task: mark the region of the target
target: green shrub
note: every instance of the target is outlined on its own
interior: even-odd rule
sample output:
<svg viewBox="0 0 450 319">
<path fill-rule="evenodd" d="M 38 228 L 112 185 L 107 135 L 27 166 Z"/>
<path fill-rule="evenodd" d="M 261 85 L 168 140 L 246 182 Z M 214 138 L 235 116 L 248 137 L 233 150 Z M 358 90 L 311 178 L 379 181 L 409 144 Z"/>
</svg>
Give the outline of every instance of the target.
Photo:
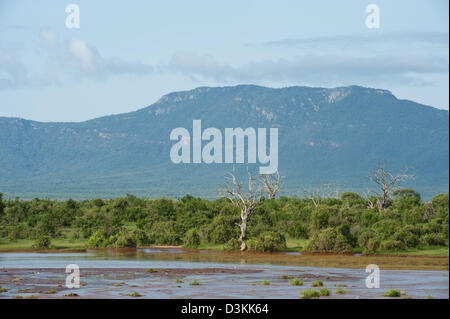
<svg viewBox="0 0 450 319">
<path fill-rule="evenodd" d="M 200 282 L 194 279 L 195 280 L 192 280 L 189 284 L 189 285 L 196 286 L 200 285 Z"/>
<path fill-rule="evenodd" d="M 404 226 L 394 233 L 393 239 L 399 241 L 400 241 L 406 246 L 404 247 L 411 248 L 416 247 L 419 243 L 419 236 L 418 232 L 421 231 L 410 225 L 406 225 Z"/>
<path fill-rule="evenodd" d="M 318 298 L 320 297 L 320 293 L 317 291 L 313 289 L 307 289 L 305 290 L 304 290 L 300 293 L 301 297 L 301 298 L 305 299 Z"/>
<path fill-rule="evenodd" d="M 313 251 L 327 252 L 346 253 L 351 251 L 351 247 L 347 242 L 346 238 L 334 228 L 329 227 L 320 231 L 315 233 L 306 246 L 306 250 Z"/>
<path fill-rule="evenodd" d="M 142 297 L 142 295 L 138 292 L 134 291 L 136 292 L 134 292 L 127 294 L 126 295 L 126 296 L 137 297 Z"/>
<path fill-rule="evenodd" d="M 368 245 L 370 240 L 373 239 L 379 239 L 379 238 L 375 232 L 371 230 L 365 230 L 359 235 L 358 240 L 358 246 L 364 250 L 368 250 Z"/>
<path fill-rule="evenodd" d="M 200 235 L 196 228 L 192 228 L 194 229 L 189 229 L 186 233 L 184 240 L 184 246 L 186 247 L 193 248 L 197 248 L 201 243 Z"/>
<path fill-rule="evenodd" d="M 269 252 L 274 251 L 281 250 L 286 248 L 286 241 L 285 237 L 281 234 L 277 232 L 270 231 L 260 234 L 257 239 L 252 239 L 247 241 L 248 248 L 250 251 Z"/>
<path fill-rule="evenodd" d="M 323 286 L 323 282 L 320 280 L 315 281 L 311 282 L 311 287 L 319 287 Z"/>
<path fill-rule="evenodd" d="M 426 234 L 421 237 L 421 242 L 423 245 L 430 246 L 434 245 L 445 246 L 445 240 L 438 234 Z"/>
<path fill-rule="evenodd" d="M 399 297 L 401 296 L 401 292 L 399 290 L 395 289 L 392 289 L 382 294 L 382 296 L 389 297 Z"/>
<path fill-rule="evenodd" d="M 288 235 L 294 238 L 308 238 L 309 234 L 309 228 L 307 224 L 303 222 L 299 221 L 295 221 L 291 226 L 287 228 Z"/>
<path fill-rule="evenodd" d="M 115 236 L 109 235 L 103 230 L 97 230 L 90 236 L 88 240 L 87 245 L 89 248 L 104 247 L 109 247 L 113 246 L 116 240 Z"/>
<path fill-rule="evenodd" d="M 377 251 L 380 246 L 380 242 L 381 243 L 379 238 L 371 238 L 367 244 L 366 248 L 364 250 L 365 253 L 373 253 Z"/>
<path fill-rule="evenodd" d="M 290 285 L 293 286 L 302 286 L 304 284 L 303 280 L 296 278 L 297 279 L 292 279 L 294 280 L 290 281 Z"/>
<path fill-rule="evenodd" d="M 39 249 L 49 249 L 51 246 L 51 236 L 41 235 L 37 237 L 34 243 L 33 247 Z"/>
<path fill-rule="evenodd" d="M 347 292 L 345 290 L 341 288 L 337 288 L 335 291 L 336 294 L 344 294 Z"/>
<path fill-rule="evenodd" d="M 382 249 L 388 251 L 398 251 L 403 250 L 406 248 L 403 242 L 396 240 L 389 240 L 382 243 L 381 246 Z"/>
<path fill-rule="evenodd" d="M 121 232 L 123 233 L 118 234 L 115 242 L 114 245 L 117 248 L 135 248 L 136 246 L 136 239 L 132 236 L 134 235 L 125 232 Z"/>
<path fill-rule="evenodd" d="M 391 239 L 394 233 L 400 228 L 401 224 L 397 220 L 391 219 L 383 219 L 379 221 L 372 225 L 371 229 L 375 231 L 379 236 L 381 240 L 386 240 Z"/>
<path fill-rule="evenodd" d="M 329 296 L 330 294 L 330 292 L 328 288 L 323 288 L 319 289 L 319 292 L 320 296 Z"/>
<path fill-rule="evenodd" d="M 205 227 L 204 238 L 207 242 L 210 242 L 215 244 L 219 244 L 226 243 L 232 239 L 239 237 L 239 227 L 236 226 L 238 219 L 233 216 L 219 215 L 214 218 L 210 224 Z"/>
<path fill-rule="evenodd" d="M 239 250 L 241 248 L 241 244 L 239 239 L 235 238 L 231 238 L 224 246 L 224 250 L 229 250 L 227 251 L 235 250 Z"/>
</svg>

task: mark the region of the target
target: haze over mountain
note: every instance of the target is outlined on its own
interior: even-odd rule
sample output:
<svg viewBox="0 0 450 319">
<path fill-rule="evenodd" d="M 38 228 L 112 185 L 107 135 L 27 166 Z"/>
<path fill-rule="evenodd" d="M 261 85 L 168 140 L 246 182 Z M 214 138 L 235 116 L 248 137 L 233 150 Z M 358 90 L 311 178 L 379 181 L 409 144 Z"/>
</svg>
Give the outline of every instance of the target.
<svg viewBox="0 0 450 319">
<path fill-rule="evenodd" d="M 449 112 L 397 98 L 388 91 L 354 86 L 329 89 L 304 87 L 292 87 L 275 89 L 251 85 L 241 85 L 232 87 L 200 87 L 193 90 L 167 94 L 154 104 L 134 112 L 103 117 L 79 123 L 46 123 L 14 118 L 0 117 L 0 190 L 5 196 L 67 198 L 84 198 L 121 196 L 128 193 L 153 197 L 180 197 L 187 193 L 204 197 L 215 197 L 227 171 L 233 169 L 231 164 L 173 164 L 170 159 L 170 149 L 175 142 L 169 139 L 170 132 L 177 127 L 184 127 L 192 132 L 192 120 L 201 119 L 202 127 L 233 128 L 278 128 L 279 142 L 279 171 L 286 177 L 284 193 L 303 195 L 303 189 L 314 185 L 333 184 L 344 190 L 364 191 L 369 184 L 366 176 L 382 161 L 387 161 L 387 167 L 392 173 L 406 168 L 417 177 L 406 185 L 419 190 L 426 199 L 438 193 L 448 192 L 449 170 Z"/>
</svg>

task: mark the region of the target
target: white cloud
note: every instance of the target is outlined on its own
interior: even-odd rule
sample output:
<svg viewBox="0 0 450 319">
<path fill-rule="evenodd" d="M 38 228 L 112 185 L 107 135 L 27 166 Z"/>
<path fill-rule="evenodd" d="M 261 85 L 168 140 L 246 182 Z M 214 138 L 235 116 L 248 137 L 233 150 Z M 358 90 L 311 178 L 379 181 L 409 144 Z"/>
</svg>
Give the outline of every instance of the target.
<svg viewBox="0 0 450 319">
<path fill-rule="evenodd" d="M 93 53 L 84 40 L 71 40 L 69 43 L 69 50 L 73 56 L 79 60 L 84 68 L 92 68 Z"/>
<path fill-rule="evenodd" d="M 21 46 L 19 50 L 16 46 L 0 46 L 0 90 L 9 88 L 28 87 L 47 86 L 53 84 L 59 84 L 71 81 L 85 79 L 103 80 L 111 76 L 118 76 L 126 74 L 139 75 L 144 75 L 153 71 L 153 67 L 147 64 L 136 62 L 131 62 L 112 57 L 108 58 L 101 55 L 95 46 L 90 45 L 84 40 L 79 39 L 61 40 L 55 32 L 51 31 L 45 31 L 40 33 L 40 47 L 38 51 L 34 50 L 26 50 L 26 46 Z M 21 58 L 26 52 L 28 54 L 27 58 L 30 59 L 30 55 L 38 53 L 38 55 L 31 58 L 39 62 L 32 65 L 25 64 L 28 60 Z"/>
<path fill-rule="evenodd" d="M 199 77 L 213 80 L 217 82 L 248 82 L 257 83 L 267 80 L 276 82 L 291 81 L 295 83 L 307 83 L 317 85 L 335 85 L 343 82 L 374 85 L 399 84 L 408 86 L 425 85 L 430 84 L 421 77 L 425 74 L 448 74 L 448 57 L 444 55 L 426 55 L 422 54 L 366 56 L 332 55 L 307 55 L 289 59 L 285 58 L 256 61 L 239 66 L 233 66 L 229 64 L 222 64 L 210 56 L 202 56 L 186 53 L 178 53 L 171 59 L 168 69 L 193 77 Z"/>
</svg>

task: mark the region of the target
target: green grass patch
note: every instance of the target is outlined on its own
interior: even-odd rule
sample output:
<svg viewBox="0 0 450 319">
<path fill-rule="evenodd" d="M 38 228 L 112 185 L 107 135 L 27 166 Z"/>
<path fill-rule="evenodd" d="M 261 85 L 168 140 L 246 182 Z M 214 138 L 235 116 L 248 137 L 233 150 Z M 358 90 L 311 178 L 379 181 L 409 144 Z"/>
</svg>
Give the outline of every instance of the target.
<svg viewBox="0 0 450 319">
<path fill-rule="evenodd" d="M 318 298 L 320 297 L 320 295 L 319 291 L 312 289 L 307 289 L 305 290 L 304 290 L 300 293 L 300 297 L 303 299 L 307 299 Z"/>
<path fill-rule="evenodd" d="M 330 294 L 330 292 L 328 288 L 323 288 L 319 289 L 319 292 L 320 296 L 329 296 Z"/>
<path fill-rule="evenodd" d="M 200 284 L 200 282 L 194 279 L 195 280 L 192 280 L 189 284 L 189 285 L 194 286 L 199 286 Z"/>
<path fill-rule="evenodd" d="M 303 280 L 299 279 L 300 278 L 297 278 L 293 279 L 291 282 L 290 280 L 290 285 L 293 286 L 302 286 L 304 284 Z"/>
<path fill-rule="evenodd" d="M 335 294 L 345 294 L 346 292 L 347 291 L 341 288 L 337 288 L 335 291 Z"/>
<path fill-rule="evenodd" d="M 152 268 L 149 268 L 145 270 L 147 271 L 145 272 L 150 273 L 155 273 L 159 271 Z"/>
<path fill-rule="evenodd" d="M 400 297 L 401 295 L 401 291 L 396 289 L 392 289 L 382 294 L 382 296 L 388 297 L 392 297 L 392 298 L 396 297 Z"/>
<path fill-rule="evenodd" d="M 311 282 L 311 287 L 319 287 L 323 286 L 323 282 L 320 280 L 315 281 Z"/>
</svg>

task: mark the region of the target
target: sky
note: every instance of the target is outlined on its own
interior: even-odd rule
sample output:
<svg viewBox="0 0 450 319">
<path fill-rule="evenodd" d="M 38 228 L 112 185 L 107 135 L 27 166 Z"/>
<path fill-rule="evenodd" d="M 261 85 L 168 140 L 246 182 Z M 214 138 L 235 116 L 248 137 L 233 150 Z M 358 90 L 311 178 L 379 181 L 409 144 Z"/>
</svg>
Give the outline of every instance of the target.
<svg viewBox="0 0 450 319">
<path fill-rule="evenodd" d="M 189 90 L 201 86 L 225 86 L 241 84 L 254 84 L 272 87 L 296 86 L 331 87 L 359 85 L 389 90 L 400 99 L 406 99 L 443 109 L 449 109 L 449 25 L 447 0 L 368 1 L 354 0 L 338 1 L 258 0 L 239 1 L 235 0 L 220 1 L 200 0 L 136 1 L 74 0 L 64 1 L 0 0 L 0 116 L 17 117 L 40 121 L 82 121 L 102 116 L 133 111 L 151 105 L 163 95 L 174 91 Z M 79 28 L 68 28 L 66 6 L 76 4 L 79 9 Z M 365 12 L 368 4 L 375 4 L 379 10 L 379 26 L 369 29 L 365 20 L 375 12 Z"/>
</svg>

